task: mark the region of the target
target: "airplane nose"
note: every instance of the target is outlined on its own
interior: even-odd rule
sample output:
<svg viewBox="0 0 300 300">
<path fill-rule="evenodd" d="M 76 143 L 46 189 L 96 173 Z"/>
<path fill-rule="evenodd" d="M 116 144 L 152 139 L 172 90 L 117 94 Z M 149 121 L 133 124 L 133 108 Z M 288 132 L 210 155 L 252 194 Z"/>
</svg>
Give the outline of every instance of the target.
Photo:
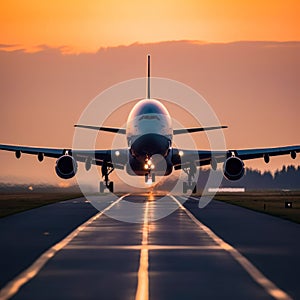
<svg viewBox="0 0 300 300">
<path fill-rule="evenodd" d="M 150 157 L 156 154 L 159 154 L 165 157 L 168 153 L 168 151 L 170 143 L 169 139 L 164 136 L 158 134 L 154 134 L 153 133 L 149 134 L 146 134 L 139 137 L 135 140 L 131 147 L 131 151 L 132 155 L 138 158 L 143 157 Z"/>
</svg>

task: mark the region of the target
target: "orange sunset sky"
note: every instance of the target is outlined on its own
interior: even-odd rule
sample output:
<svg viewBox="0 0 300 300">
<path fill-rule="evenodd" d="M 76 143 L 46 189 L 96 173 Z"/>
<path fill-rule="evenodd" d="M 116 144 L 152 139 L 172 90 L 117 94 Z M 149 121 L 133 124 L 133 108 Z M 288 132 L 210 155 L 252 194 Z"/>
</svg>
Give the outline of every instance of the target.
<svg viewBox="0 0 300 300">
<path fill-rule="evenodd" d="M 71 1 L 47 0 L 42 1 L 32 0 L 13 0 L 9 1 L 1 1 L 0 8 L 1 43 L 32 50 L 38 45 L 43 44 L 54 47 L 66 46 L 70 47 L 70 51 L 95 51 L 100 47 L 104 47 L 131 44 L 135 42 L 144 43 L 172 40 L 198 40 L 210 42 L 227 42 L 245 40 L 299 41 L 300 33 L 300 2 L 296 0 L 283 0 L 265 1 L 255 0 L 249 1 L 229 0 L 225 1 L 217 0 L 179 0 L 175 1 L 167 0 L 142 1 L 138 0 L 121 1 L 109 0 L 90 0 L 86 1 L 78 0 Z"/>
<path fill-rule="evenodd" d="M 0 94 L 1 100 L 0 123 L 0 143 L 65 148 L 71 147 L 75 124 L 86 106 L 97 94 L 116 83 L 145 76 L 145 58 L 149 52 L 152 56 L 152 76 L 169 78 L 185 83 L 204 96 L 216 112 L 222 124 L 230 126 L 225 132 L 226 142 L 229 149 L 242 148 L 269 147 L 300 144 L 299 132 L 300 91 L 300 2 L 295 0 L 253 1 L 182 1 L 114 1 L 88 0 L 60 1 L 12 0 L 0 2 Z M 17 161 L 12 153 L 0 152 L 0 181 L 13 182 L 41 182 L 60 183 L 54 172 L 55 159 L 47 159 L 40 165 L 35 157 L 24 156 Z M 299 157 L 293 161 L 288 156 L 280 158 L 272 158 L 270 164 L 266 165 L 260 159 L 246 163 L 248 167 L 274 171 L 284 164 L 299 165 Z M 127 118 L 110 118 L 110 126 L 121 126 Z M 104 139 L 99 148 L 111 147 Z M 197 142 L 201 145 L 203 137 L 196 136 Z M 185 126 L 193 126 L 186 120 Z M 176 114 L 176 110 L 170 112 Z"/>
</svg>

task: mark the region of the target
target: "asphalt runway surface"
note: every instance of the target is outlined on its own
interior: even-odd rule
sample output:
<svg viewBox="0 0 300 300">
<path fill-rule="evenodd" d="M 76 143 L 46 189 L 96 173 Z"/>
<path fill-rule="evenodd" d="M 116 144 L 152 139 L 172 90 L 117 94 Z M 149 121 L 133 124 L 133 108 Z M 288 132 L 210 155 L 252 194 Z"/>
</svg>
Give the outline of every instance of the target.
<svg viewBox="0 0 300 300">
<path fill-rule="evenodd" d="M 198 199 L 181 197 L 166 196 L 162 200 L 158 195 L 125 195 L 120 198 L 107 196 L 92 198 L 99 211 L 83 198 L 71 200 L 46 206 L 0 219 L 0 299 L 177 299 L 300 299 L 300 238 L 300 225 L 291 222 L 235 206 L 215 201 L 200 210 Z"/>
</svg>

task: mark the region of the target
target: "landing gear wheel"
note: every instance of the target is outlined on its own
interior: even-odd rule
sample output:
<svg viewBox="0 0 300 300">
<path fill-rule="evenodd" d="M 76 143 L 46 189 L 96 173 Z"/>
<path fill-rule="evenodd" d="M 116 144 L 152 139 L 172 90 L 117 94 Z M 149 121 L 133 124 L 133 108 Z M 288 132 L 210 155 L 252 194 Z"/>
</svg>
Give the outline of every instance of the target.
<svg viewBox="0 0 300 300">
<path fill-rule="evenodd" d="M 109 191 L 112 193 L 114 192 L 114 183 L 111 181 L 108 186 Z"/>
<path fill-rule="evenodd" d="M 184 194 L 187 193 L 188 188 L 187 183 L 188 182 L 183 182 L 183 192 Z"/>
<path fill-rule="evenodd" d="M 187 182 L 183 182 L 183 192 L 184 194 L 187 193 L 188 190 L 192 190 L 192 192 L 194 195 L 197 191 L 197 187 L 196 182 L 190 183 L 190 184 Z"/>
<path fill-rule="evenodd" d="M 105 186 L 104 182 L 101 181 L 100 184 L 100 193 L 103 193 L 105 188 L 107 187 Z"/>
<path fill-rule="evenodd" d="M 155 173 L 153 173 L 151 174 L 152 180 L 153 184 L 154 183 L 156 178 L 155 175 Z"/>
<path fill-rule="evenodd" d="M 192 190 L 192 193 L 195 194 L 197 193 L 197 186 L 195 181 L 193 184 L 193 186 L 194 186 Z M 192 188 L 192 187 L 191 186 L 191 188 Z"/>
<path fill-rule="evenodd" d="M 100 184 L 100 193 L 104 193 L 104 192 L 106 188 L 112 193 L 114 192 L 114 183 L 112 181 L 107 184 L 106 183 L 101 181 Z"/>
<path fill-rule="evenodd" d="M 145 183 L 149 182 L 148 181 L 148 174 L 145 174 Z"/>
</svg>

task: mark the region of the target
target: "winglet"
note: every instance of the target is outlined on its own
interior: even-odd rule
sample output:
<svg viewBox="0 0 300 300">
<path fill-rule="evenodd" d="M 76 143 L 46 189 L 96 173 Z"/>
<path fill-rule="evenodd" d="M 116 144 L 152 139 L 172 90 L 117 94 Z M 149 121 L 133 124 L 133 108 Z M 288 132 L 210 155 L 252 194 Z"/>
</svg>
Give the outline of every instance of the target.
<svg viewBox="0 0 300 300">
<path fill-rule="evenodd" d="M 148 55 L 147 58 L 147 99 L 150 99 L 150 55 Z"/>
</svg>

